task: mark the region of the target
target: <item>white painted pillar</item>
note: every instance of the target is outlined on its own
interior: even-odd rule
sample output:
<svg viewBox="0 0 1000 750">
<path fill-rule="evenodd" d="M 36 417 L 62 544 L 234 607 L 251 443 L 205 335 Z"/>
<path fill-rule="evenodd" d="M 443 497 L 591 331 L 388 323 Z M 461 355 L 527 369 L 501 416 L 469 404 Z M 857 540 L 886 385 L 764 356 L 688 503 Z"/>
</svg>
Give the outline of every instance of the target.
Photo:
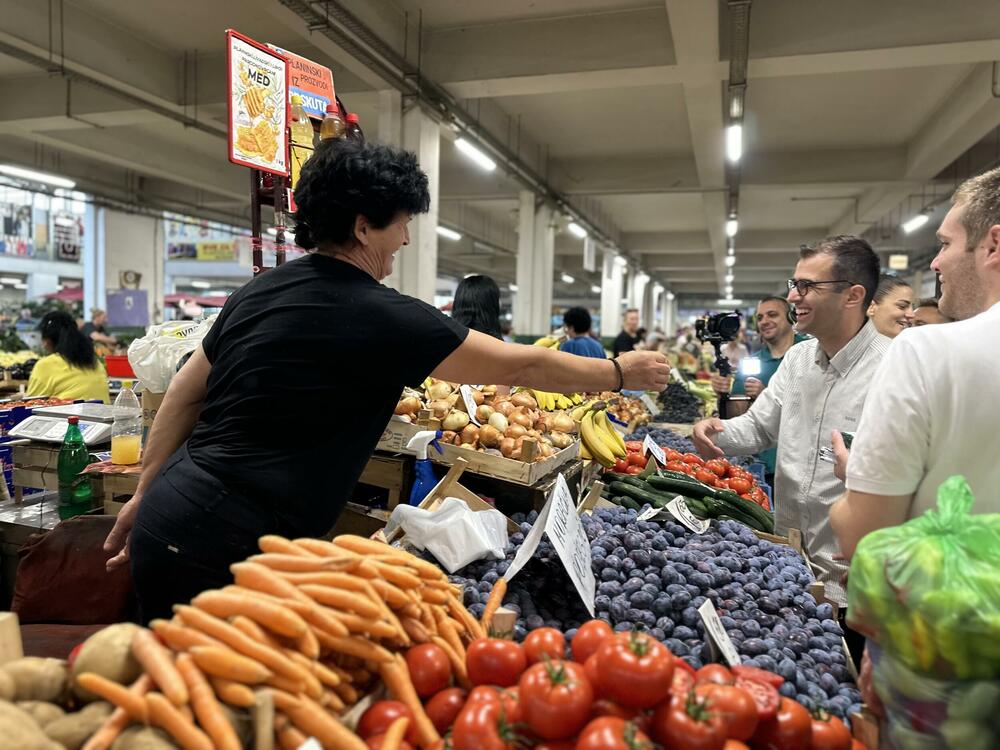
<svg viewBox="0 0 1000 750">
<path fill-rule="evenodd" d="M 640 326 L 645 326 L 645 308 L 649 308 L 645 303 L 645 293 L 649 278 L 646 274 L 640 271 L 635 271 L 631 279 L 630 308 L 636 308 L 639 312 Z"/>
<path fill-rule="evenodd" d="M 602 337 L 608 338 L 616 336 L 620 329 L 622 313 L 623 265 L 617 262 L 617 254 L 606 249 L 603 255 L 603 266 L 601 300 L 601 320 L 599 332 Z"/>
<path fill-rule="evenodd" d="M 91 230 L 84 233 L 82 251 L 84 304 L 83 311 L 85 318 L 90 319 L 89 311 L 96 307 L 104 308 L 105 293 L 104 276 L 105 254 L 103 236 L 104 209 L 95 207 L 92 203 L 87 203 L 85 211 L 85 226 Z"/>
<path fill-rule="evenodd" d="M 108 289 L 116 290 L 121 288 L 120 275 L 122 271 L 135 271 L 141 276 L 138 288 L 147 291 L 148 310 L 150 323 L 161 322 L 163 313 L 164 246 L 163 219 L 101 209 L 98 223 L 104 246 L 104 261 L 99 271 L 105 281 L 101 291 L 100 307 L 104 307 L 105 293 Z"/>
<path fill-rule="evenodd" d="M 436 232 L 438 216 L 440 133 L 438 124 L 418 107 L 414 107 L 402 116 L 402 147 L 417 154 L 420 166 L 428 175 L 430 195 L 430 212 L 414 217 L 410 224 L 410 244 L 396 255 L 392 277 L 393 286 L 403 293 L 433 304 L 436 286 L 438 237 Z"/>
<path fill-rule="evenodd" d="M 552 297 L 554 265 L 554 243 L 555 231 L 553 211 L 550 206 L 543 204 L 537 207 L 534 192 L 524 190 L 519 193 L 518 250 L 516 270 L 517 290 L 513 299 L 513 328 L 518 335 L 538 337 L 548 334 L 551 329 Z"/>
<path fill-rule="evenodd" d="M 665 293 L 666 303 L 666 309 L 664 329 L 668 337 L 673 337 L 677 327 L 677 301 L 671 292 Z"/>
<path fill-rule="evenodd" d="M 377 131 L 375 135 L 375 140 L 382 144 L 398 147 L 402 145 L 402 117 L 401 92 L 392 89 L 378 91 L 377 107 L 378 107 Z M 400 278 L 399 274 L 400 256 L 397 256 L 392 273 L 381 283 L 389 287 L 400 290 Z"/>
<path fill-rule="evenodd" d="M 656 297 L 653 285 L 647 281 L 643 286 L 642 303 L 640 310 L 640 325 L 648 331 L 652 330 L 654 326 Z"/>
<path fill-rule="evenodd" d="M 516 335 L 532 335 L 531 312 L 531 288 L 533 281 L 533 270 L 535 194 L 528 190 L 520 190 L 519 195 L 518 224 L 518 243 L 515 274 L 517 291 L 512 293 L 512 326 Z"/>
</svg>

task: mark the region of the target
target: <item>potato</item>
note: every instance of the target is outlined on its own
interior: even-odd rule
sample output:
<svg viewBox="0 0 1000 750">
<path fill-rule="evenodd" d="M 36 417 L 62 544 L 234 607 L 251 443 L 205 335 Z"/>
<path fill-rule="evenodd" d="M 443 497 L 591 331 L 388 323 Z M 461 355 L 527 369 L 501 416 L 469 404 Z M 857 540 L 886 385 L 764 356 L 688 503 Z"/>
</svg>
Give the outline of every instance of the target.
<svg viewBox="0 0 1000 750">
<path fill-rule="evenodd" d="M 85 702 L 97 700 L 98 696 L 76 685 L 76 676 L 86 672 L 92 672 L 119 684 L 128 685 L 135 681 L 140 675 L 141 667 L 131 652 L 131 643 L 134 633 L 140 628 L 132 623 L 122 623 L 109 626 L 95 633 L 83 643 L 73 662 L 72 671 L 74 694 Z"/>
<path fill-rule="evenodd" d="M 44 729 L 49 723 L 64 716 L 66 712 L 59 706 L 49 702 L 28 700 L 29 701 L 18 701 L 16 705 L 31 716 L 40 727 Z"/>
<path fill-rule="evenodd" d="M 111 746 L 111 750 L 176 750 L 177 745 L 172 742 L 167 734 L 157 729 L 132 726 L 125 730 L 115 741 Z"/>
<path fill-rule="evenodd" d="M 102 725 L 114 708 L 108 702 L 94 702 L 86 706 L 79 712 L 72 714 L 68 714 L 44 726 L 44 733 L 67 750 L 79 750 L 84 744 Z"/>
<path fill-rule="evenodd" d="M 15 699 L 19 701 L 30 700 L 52 702 L 60 702 L 66 692 L 68 671 L 64 661 L 50 658 L 34 657 L 23 657 L 3 665 L 2 670 L 12 677 L 15 683 Z"/>
<path fill-rule="evenodd" d="M 0 701 L 0 736 L 4 750 L 63 750 L 61 746 L 48 738 L 30 715 L 13 704 L 6 701 Z"/>
<path fill-rule="evenodd" d="M 13 678 L 6 672 L 0 669 L 0 700 L 4 700 L 9 701 L 13 700 L 16 690 L 16 685 Z"/>
</svg>

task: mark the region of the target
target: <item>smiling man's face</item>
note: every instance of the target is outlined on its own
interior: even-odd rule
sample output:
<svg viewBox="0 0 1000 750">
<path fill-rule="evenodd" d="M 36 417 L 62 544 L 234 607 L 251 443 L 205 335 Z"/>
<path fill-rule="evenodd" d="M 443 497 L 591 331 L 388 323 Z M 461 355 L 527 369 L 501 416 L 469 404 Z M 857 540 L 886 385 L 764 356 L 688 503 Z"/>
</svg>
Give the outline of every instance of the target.
<svg viewBox="0 0 1000 750">
<path fill-rule="evenodd" d="M 968 237 L 961 220 L 965 207 L 959 203 L 950 209 L 937 232 L 937 236 L 941 246 L 939 253 L 931 263 L 931 267 L 938 275 L 941 287 L 939 309 L 945 315 L 955 320 L 967 319 L 981 312 L 985 304 L 985 289 L 976 267 L 976 257 L 981 247 L 968 248 Z M 990 240 L 988 233 L 983 242 Z"/>
</svg>

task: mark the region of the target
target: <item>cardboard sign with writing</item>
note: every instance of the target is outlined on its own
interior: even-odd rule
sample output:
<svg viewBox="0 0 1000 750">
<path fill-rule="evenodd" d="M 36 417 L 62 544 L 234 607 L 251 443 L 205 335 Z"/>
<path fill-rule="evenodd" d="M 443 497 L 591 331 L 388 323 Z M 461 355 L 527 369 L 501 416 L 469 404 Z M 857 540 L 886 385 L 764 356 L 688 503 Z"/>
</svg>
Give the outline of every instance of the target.
<svg viewBox="0 0 1000 750">
<path fill-rule="evenodd" d="M 666 458 L 664 450 L 653 440 L 651 436 L 647 435 L 644 439 L 643 444 L 643 453 L 649 453 L 660 466 L 666 465 Z"/>
<path fill-rule="evenodd" d="M 710 524 L 708 520 L 699 519 L 691 513 L 683 497 L 679 495 L 667 504 L 666 508 L 677 521 L 690 530 L 698 534 L 702 534 L 708 529 Z"/>
<path fill-rule="evenodd" d="M 226 32 L 228 53 L 228 124 L 229 160 L 233 163 L 284 176 L 289 172 L 286 138 L 288 119 L 288 67 L 286 57 L 275 51 L 230 29 Z"/>
<path fill-rule="evenodd" d="M 698 609 L 699 614 L 703 622 L 710 647 L 715 655 L 720 657 L 731 667 L 741 663 L 739 654 L 728 634 L 723 627 L 713 604 L 710 600 L 706 600 Z"/>
<path fill-rule="evenodd" d="M 650 414 L 655 416 L 660 411 L 655 402 L 647 393 L 643 393 L 640 397 L 640 400 L 649 412 Z"/>
<path fill-rule="evenodd" d="M 650 506 L 638 514 L 637 520 L 641 521 L 650 520 L 660 515 L 661 509 L 654 506 Z"/>
<path fill-rule="evenodd" d="M 469 415 L 471 423 L 477 426 L 481 426 L 481 424 L 476 417 L 477 405 L 473 397 L 471 386 L 464 384 L 460 386 L 460 392 L 464 402 L 464 404 Z"/>
</svg>

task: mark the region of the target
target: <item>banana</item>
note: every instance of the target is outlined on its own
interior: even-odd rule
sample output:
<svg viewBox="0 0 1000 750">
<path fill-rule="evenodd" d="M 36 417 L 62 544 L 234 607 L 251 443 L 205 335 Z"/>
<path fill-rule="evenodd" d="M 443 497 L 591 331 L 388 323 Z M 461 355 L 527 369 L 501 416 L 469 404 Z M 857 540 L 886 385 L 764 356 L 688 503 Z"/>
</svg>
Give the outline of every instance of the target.
<svg viewBox="0 0 1000 750">
<path fill-rule="evenodd" d="M 584 444 L 589 452 L 602 466 L 609 467 L 615 464 L 615 460 L 614 455 L 598 434 L 594 421 L 594 412 L 590 411 L 585 414 L 581 423 L 581 434 Z"/>
<path fill-rule="evenodd" d="M 582 394 L 578 393 L 573 393 L 571 396 L 572 404 L 580 404 L 583 402 L 583 398 Z"/>
<path fill-rule="evenodd" d="M 534 345 L 547 347 L 551 348 L 554 342 L 558 342 L 558 340 L 551 336 L 543 336 L 535 341 Z"/>
<path fill-rule="evenodd" d="M 604 444 L 616 458 L 624 458 L 627 454 L 623 441 L 619 442 L 620 438 L 608 420 L 606 411 L 602 410 L 594 411 L 593 421 L 598 435 Z"/>
<path fill-rule="evenodd" d="M 593 460 L 593 456 L 586 447 L 586 445 L 582 440 L 581 442 L 579 452 L 581 459 L 586 460 Z"/>
</svg>

